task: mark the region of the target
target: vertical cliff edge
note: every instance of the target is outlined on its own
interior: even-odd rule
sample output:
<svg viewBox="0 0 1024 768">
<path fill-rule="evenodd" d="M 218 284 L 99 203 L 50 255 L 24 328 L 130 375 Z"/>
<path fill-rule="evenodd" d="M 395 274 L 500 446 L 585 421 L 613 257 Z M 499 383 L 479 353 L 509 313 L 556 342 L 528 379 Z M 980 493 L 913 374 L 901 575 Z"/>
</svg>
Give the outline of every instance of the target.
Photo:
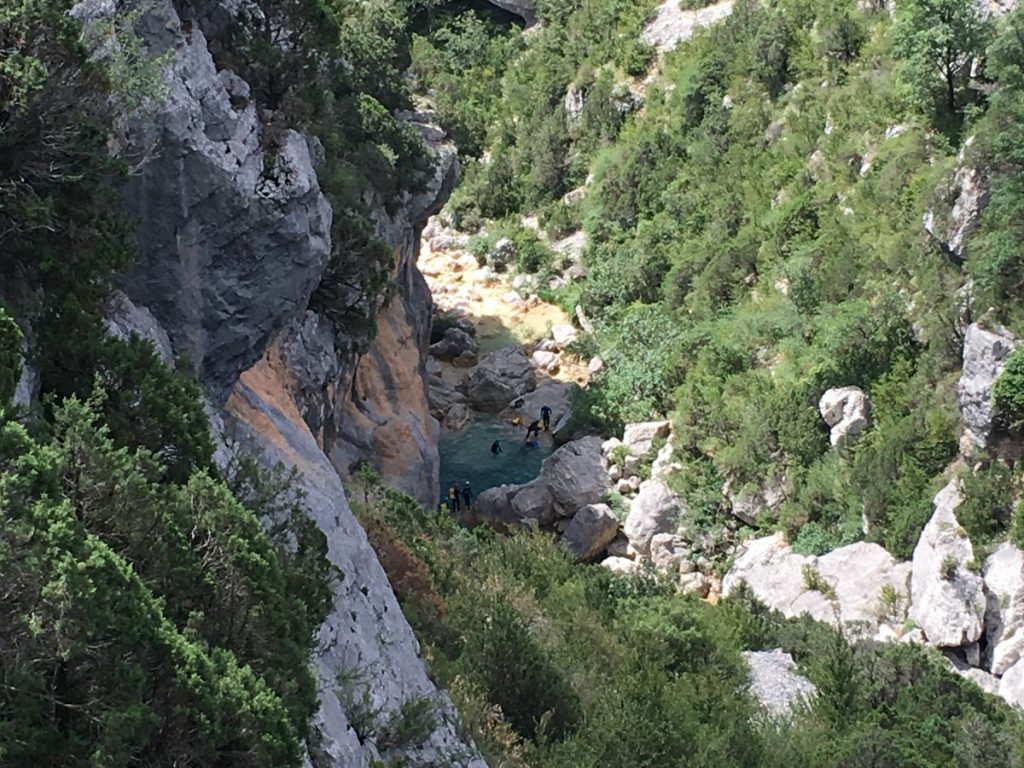
<svg viewBox="0 0 1024 768">
<path fill-rule="evenodd" d="M 394 253 L 391 298 L 380 306 L 372 338 L 342 338 L 337 327 L 309 306 L 330 261 L 332 209 L 317 179 L 318 140 L 286 130 L 271 153 L 262 139 L 265 127 L 246 81 L 216 64 L 201 25 L 182 20 L 170 0 L 158 0 L 136 9 L 134 3 L 86 0 L 74 10 L 84 20 L 136 12 L 135 28 L 152 54 L 166 56 L 166 96 L 124 129 L 125 141 L 140 160 L 124 198 L 137 223 L 138 261 L 121 282 L 122 293 L 112 304 L 117 331 L 152 338 L 166 361 L 173 355 L 196 372 L 207 394 L 212 432 L 247 444 L 267 462 L 294 468 L 310 514 L 328 538 L 330 560 L 341 572 L 332 612 L 320 629 L 315 661 L 320 677 L 320 706 L 308 744 L 308 762 L 315 766 L 366 766 L 383 757 L 400 757 L 405 765 L 483 765 L 473 746 L 458 739 L 451 704 L 428 677 L 417 643 L 371 547 L 351 511 L 339 477 L 365 461 L 377 467 L 389 482 L 428 503 L 437 484 L 437 424 L 427 406 L 423 369 L 431 311 L 430 293 L 416 267 L 419 234 L 428 216 L 444 203 L 460 175 L 455 151 L 421 114 L 406 117 L 419 124 L 433 161 L 433 177 L 422 192 L 386 202 L 366 193 L 375 233 Z M 376 729 L 355 722 L 354 706 L 383 723 L 407 701 L 431 699 L 438 715 L 432 734 L 415 744 L 387 744 Z"/>
</svg>

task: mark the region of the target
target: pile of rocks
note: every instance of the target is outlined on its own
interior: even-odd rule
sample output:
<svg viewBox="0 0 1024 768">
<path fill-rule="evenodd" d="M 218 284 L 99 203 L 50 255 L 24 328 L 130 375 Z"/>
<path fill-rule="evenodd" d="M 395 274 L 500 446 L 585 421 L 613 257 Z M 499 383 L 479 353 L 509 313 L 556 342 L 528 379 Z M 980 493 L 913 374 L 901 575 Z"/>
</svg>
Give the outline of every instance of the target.
<svg viewBox="0 0 1024 768">
<path fill-rule="evenodd" d="M 978 567 L 971 542 L 954 514 L 961 501 L 960 482 L 954 478 L 935 496 L 935 512 L 922 533 L 910 562 L 899 563 L 877 544 L 858 542 L 817 557 L 795 554 L 780 534 L 747 541 L 723 582 L 723 594 L 730 595 L 745 583 L 759 600 L 789 617 L 805 614 L 843 629 L 851 636 L 906 643 L 926 643 L 941 649 L 956 671 L 1013 704 L 1024 707 L 1024 552 L 1005 542 Z"/>
</svg>

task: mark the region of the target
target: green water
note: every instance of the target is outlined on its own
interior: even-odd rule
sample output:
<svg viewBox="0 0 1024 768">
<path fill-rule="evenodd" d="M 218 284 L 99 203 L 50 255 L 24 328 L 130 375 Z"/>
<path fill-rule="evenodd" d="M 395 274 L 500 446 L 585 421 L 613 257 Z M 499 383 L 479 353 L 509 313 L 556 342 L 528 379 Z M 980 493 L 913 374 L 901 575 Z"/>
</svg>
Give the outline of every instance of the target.
<svg viewBox="0 0 1024 768">
<path fill-rule="evenodd" d="M 542 432 L 539 441 L 541 447 L 533 449 L 524 447 L 525 427 L 515 427 L 497 420 L 479 418 L 463 430 L 453 432 L 442 428 L 439 443 L 440 465 L 440 481 L 445 492 L 454 480 L 461 490 L 465 481 L 469 479 L 474 496 L 486 489 L 500 485 L 525 483 L 538 476 L 542 462 L 553 450 L 552 437 Z M 496 455 L 491 453 L 490 448 L 495 439 L 499 440 L 503 453 Z"/>
</svg>

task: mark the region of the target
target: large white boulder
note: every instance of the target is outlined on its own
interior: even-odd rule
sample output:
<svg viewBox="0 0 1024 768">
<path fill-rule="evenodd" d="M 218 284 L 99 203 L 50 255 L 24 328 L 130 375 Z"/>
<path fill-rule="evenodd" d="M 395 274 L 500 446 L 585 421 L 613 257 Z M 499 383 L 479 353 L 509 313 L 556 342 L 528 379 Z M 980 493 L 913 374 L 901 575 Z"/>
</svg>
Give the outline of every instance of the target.
<svg viewBox="0 0 1024 768">
<path fill-rule="evenodd" d="M 1024 553 L 1007 541 L 994 551 L 986 561 L 983 572 L 986 600 L 985 625 L 990 661 L 990 672 L 999 676 L 1024 656 Z"/>
<path fill-rule="evenodd" d="M 983 630 L 986 603 L 982 578 L 968 570 L 967 564 L 973 560 L 973 548 L 965 532 L 956 519 L 954 511 L 961 501 L 959 482 L 954 478 L 934 498 L 935 512 L 923 531 L 914 552 L 912 563 L 910 616 L 923 631 L 930 644 L 942 647 L 957 647 L 972 644 L 980 638 Z"/>
<path fill-rule="evenodd" d="M 631 501 L 629 513 L 623 527 L 630 544 L 638 554 L 649 556 L 651 552 L 651 541 L 656 534 L 671 533 L 676 530 L 680 516 L 686 512 L 686 508 L 682 501 L 660 480 L 649 480 L 643 482 L 636 497 Z"/>
<path fill-rule="evenodd" d="M 962 371 L 958 386 L 958 404 L 964 428 L 964 447 L 985 449 L 993 432 L 993 387 L 1017 341 L 1011 332 L 1000 326 L 992 330 L 983 329 L 977 322 L 968 327 L 964 337 Z"/>
<path fill-rule="evenodd" d="M 604 504 L 593 504 L 582 508 L 576 512 L 562 536 L 562 542 L 578 560 L 585 561 L 591 560 L 608 546 L 617 535 L 619 526 L 618 522 L 608 506 Z"/>
<path fill-rule="evenodd" d="M 1024 707 L 1024 658 L 1007 669 L 1000 679 L 999 684 L 999 695 L 1010 704 L 1019 707 Z"/>
<path fill-rule="evenodd" d="M 853 634 L 873 636 L 883 624 L 901 624 L 905 618 L 909 599 L 907 581 L 910 564 L 899 563 L 883 548 L 873 543 L 859 542 L 840 548 L 820 557 L 805 556 L 793 552 L 780 534 L 747 541 L 723 582 L 723 594 L 730 595 L 744 581 L 760 601 L 791 618 L 805 613 L 835 626 L 842 626 Z M 808 575 L 826 587 L 824 592 L 809 588 Z"/>
<path fill-rule="evenodd" d="M 748 666 L 750 681 L 750 692 L 761 704 L 770 718 L 776 719 L 787 718 L 801 702 L 809 702 L 817 693 L 816 687 L 808 680 L 795 672 L 795 662 L 791 655 L 779 648 L 768 651 L 743 651 L 742 655 Z"/>
<path fill-rule="evenodd" d="M 830 439 L 832 446 L 843 447 L 851 443 L 869 424 L 870 403 L 866 394 L 857 387 L 830 388 L 822 396 L 819 402 L 819 410 L 823 418 L 831 429 Z"/>
<path fill-rule="evenodd" d="M 626 424 L 622 441 L 631 455 L 638 458 L 646 455 L 652 447 L 654 440 L 660 438 L 668 438 L 671 428 L 671 423 L 665 420 Z"/>
</svg>

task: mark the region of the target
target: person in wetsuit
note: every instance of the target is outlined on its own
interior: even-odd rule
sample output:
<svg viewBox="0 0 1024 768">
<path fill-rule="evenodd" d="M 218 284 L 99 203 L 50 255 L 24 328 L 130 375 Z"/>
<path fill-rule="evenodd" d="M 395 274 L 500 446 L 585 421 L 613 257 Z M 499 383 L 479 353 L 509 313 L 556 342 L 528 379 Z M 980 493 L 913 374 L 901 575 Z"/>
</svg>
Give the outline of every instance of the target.
<svg viewBox="0 0 1024 768">
<path fill-rule="evenodd" d="M 550 431 L 550 422 L 552 410 L 549 406 L 545 404 L 541 409 L 541 416 L 542 418 L 544 431 Z"/>
<path fill-rule="evenodd" d="M 499 440 L 495 440 L 492 444 L 490 448 L 491 453 L 495 455 L 502 454 L 502 449 Z"/>
</svg>

